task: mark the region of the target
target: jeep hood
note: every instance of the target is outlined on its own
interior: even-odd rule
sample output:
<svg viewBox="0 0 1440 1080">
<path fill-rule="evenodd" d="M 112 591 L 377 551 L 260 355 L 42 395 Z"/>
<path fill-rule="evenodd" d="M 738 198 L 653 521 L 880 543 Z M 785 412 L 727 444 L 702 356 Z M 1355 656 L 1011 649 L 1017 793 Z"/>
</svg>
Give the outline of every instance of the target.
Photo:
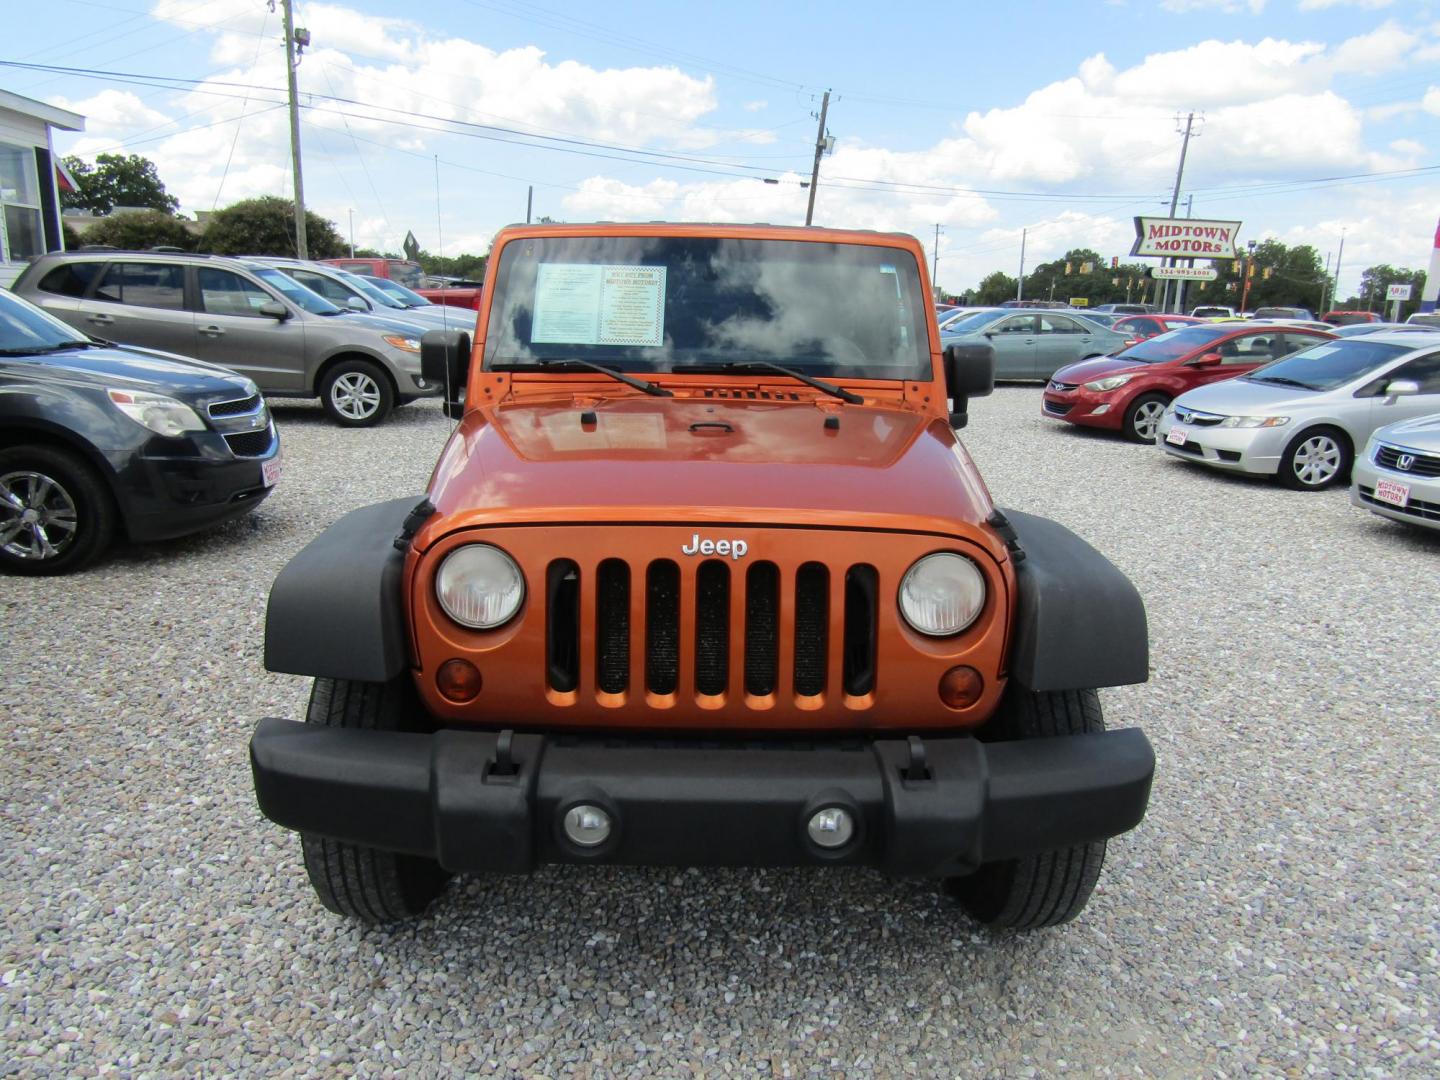
<svg viewBox="0 0 1440 1080">
<path fill-rule="evenodd" d="M 989 495 L 953 432 L 942 421 L 899 408 L 830 406 L 828 402 L 695 398 L 656 399 L 636 396 L 611 399 L 584 406 L 573 401 L 511 404 L 469 413 L 450 440 L 431 479 L 430 496 L 448 527 L 512 521 L 661 520 L 742 520 L 859 526 L 868 519 L 879 527 L 896 527 L 895 517 L 917 518 L 907 528 L 940 528 L 943 521 L 980 523 L 992 510 Z"/>
</svg>

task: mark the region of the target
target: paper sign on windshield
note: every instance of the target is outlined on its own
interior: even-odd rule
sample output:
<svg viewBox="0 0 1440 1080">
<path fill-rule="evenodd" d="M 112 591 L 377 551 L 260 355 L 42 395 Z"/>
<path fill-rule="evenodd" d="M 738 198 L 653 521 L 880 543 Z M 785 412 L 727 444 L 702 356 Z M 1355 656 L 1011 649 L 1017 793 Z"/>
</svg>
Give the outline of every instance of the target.
<svg viewBox="0 0 1440 1080">
<path fill-rule="evenodd" d="M 542 264 L 538 269 L 531 343 L 631 346 L 658 346 L 663 345 L 666 266 L 571 264 Z"/>
</svg>

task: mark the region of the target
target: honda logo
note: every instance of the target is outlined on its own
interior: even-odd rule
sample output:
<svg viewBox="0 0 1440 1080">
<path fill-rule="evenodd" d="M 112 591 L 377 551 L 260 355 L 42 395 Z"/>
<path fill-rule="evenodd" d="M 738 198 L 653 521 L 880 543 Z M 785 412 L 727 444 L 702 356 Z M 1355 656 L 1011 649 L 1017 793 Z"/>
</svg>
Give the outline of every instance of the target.
<svg viewBox="0 0 1440 1080">
<path fill-rule="evenodd" d="M 1407 453 L 1397 455 L 1396 464 L 1397 469 L 1404 471 L 1408 471 L 1413 467 L 1415 460 L 1415 455 Z"/>
</svg>

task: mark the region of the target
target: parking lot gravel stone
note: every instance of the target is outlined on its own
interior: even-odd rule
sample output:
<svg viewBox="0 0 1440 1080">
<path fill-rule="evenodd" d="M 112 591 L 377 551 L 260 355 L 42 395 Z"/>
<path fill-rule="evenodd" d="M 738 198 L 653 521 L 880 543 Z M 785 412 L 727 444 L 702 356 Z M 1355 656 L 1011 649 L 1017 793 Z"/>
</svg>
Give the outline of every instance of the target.
<svg viewBox="0 0 1440 1080">
<path fill-rule="evenodd" d="M 1153 677 L 1147 685 L 1101 691 L 1110 725 L 1143 725 L 1160 758 L 1150 812 L 1138 830 L 1114 842 L 1093 903 L 1075 924 L 1026 936 L 989 935 L 970 923 L 929 884 L 866 872 L 552 868 L 527 878 L 458 879 L 425 920 L 399 929 L 369 929 L 328 914 L 310 894 L 294 836 L 260 818 L 252 793 L 245 745 L 257 717 L 302 715 L 308 683 L 263 671 L 260 639 L 268 584 L 288 559 L 340 513 L 377 500 L 421 492 L 450 426 L 433 403 L 412 405 L 375 430 L 337 430 L 313 406 L 280 404 L 285 473 L 274 495 L 248 518 L 194 538 L 117 552 L 69 579 L 3 580 L 0 719 L 0 1075 L 50 1075 L 955 1076 L 1434 1075 L 1440 1071 L 1440 888 L 1437 884 L 1440 539 L 1352 509 L 1343 490 L 1307 495 L 1190 466 L 1160 452 L 1043 420 L 1036 387 L 1005 387 L 973 405 L 965 439 L 999 505 L 1054 516 L 1108 554 L 1140 587 L 1151 617 Z"/>
</svg>

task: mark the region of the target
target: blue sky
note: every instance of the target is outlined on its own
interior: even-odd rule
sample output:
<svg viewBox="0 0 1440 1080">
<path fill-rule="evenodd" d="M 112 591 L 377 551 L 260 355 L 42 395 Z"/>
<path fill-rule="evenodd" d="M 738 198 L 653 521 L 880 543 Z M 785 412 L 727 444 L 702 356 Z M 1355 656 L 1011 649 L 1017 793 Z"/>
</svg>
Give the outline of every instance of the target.
<svg viewBox="0 0 1440 1080">
<path fill-rule="evenodd" d="M 932 245 L 940 223 L 939 283 L 958 292 L 995 268 L 1015 273 L 1024 229 L 1030 265 L 1082 244 L 1108 255 L 1128 252 L 1134 214 L 1164 213 L 1180 152 L 1176 114 L 1200 113 L 1180 198 L 1194 194 L 1194 216 L 1243 220 L 1241 240 L 1269 235 L 1336 254 L 1346 238 L 1341 290 L 1353 290 L 1365 265 L 1426 265 L 1440 204 L 1440 4 L 1418 0 L 1162 0 L 1158 2 L 856 5 L 613 3 L 576 8 L 498 0 L 438 0 L 425 6 L 343 0 L 295 6 L 313 41 L 300 67 L 307 202 L 365 245 L 396 248 L 408 228 L 429 250 L 485 251 L 496 227 L 524 217 L 527 185 L 535 188 L 535 214 L 566 220 L 739 220 L 802 224 L 820 92 L 833 89 L 828 125 L 836 150 L 822 162 L 816 224 L 904 230 Z M 8 31 L 4 60 L 126 73 L 123 80 L 0 67 L 0 87 L 86 113 L 87 132 L 58 140 L 62 153 L 135 152 L 151 157 L 187 212 L 290 188 L 280 20 L 262 0 L 51 0 Z"/>
</svg>

